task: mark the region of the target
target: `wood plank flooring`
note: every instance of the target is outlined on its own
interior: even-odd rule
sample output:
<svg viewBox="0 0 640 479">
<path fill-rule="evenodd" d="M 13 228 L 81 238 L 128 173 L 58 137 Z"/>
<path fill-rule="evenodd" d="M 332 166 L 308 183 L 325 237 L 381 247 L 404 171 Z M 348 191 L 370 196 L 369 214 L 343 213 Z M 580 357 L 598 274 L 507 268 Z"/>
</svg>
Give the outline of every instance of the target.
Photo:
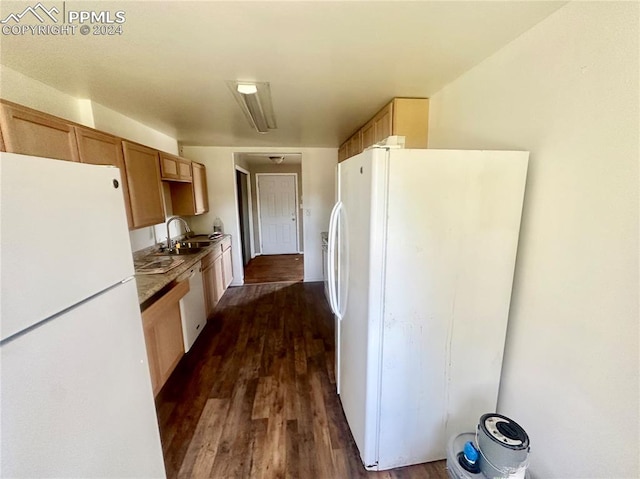
<svg viewBox="0 0 640 479">
<path fill-rule="evenodd" d="M 300 254 L 289 254 L 285 255 L 264 255 L 258 256 L 251 260 L 245 268 L 244 275 L 244 284 L 251 284 L 280 282 L 296 282 L 303 281 L 304 272 L 303 268 L 304 260 L 304 255 Z"/>
<path fill-rule="evenodd" d="M 162 441 L 168 478 L 289 478 L 293 479 L 394 478 L 448 479 L 443 461 L 380 472 L 364 471 L 335 391 L 333 319 L 324 298 L 322 283 L 279 283 L 246 286 L 228 289 L 211 319 L 193 348 L 182 360 L 156 400 Z"/>
</svg>

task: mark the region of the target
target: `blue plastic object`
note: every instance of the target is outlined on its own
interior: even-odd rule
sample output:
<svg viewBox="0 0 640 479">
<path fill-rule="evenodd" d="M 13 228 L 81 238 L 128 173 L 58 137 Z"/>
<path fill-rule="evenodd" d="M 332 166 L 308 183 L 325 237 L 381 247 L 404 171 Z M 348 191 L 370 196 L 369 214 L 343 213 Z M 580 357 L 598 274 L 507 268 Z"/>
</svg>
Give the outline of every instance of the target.
<svg viewBox="0 0 640 479">
<path fill-rule="evenodd" d="M 478 459 L 478 451 L 474 445 L 471 441 L 467 441 L 464 446 L 463 452 L 464 456 L 467 462 L 471 465 L 475 464 Z"/>
</svg>

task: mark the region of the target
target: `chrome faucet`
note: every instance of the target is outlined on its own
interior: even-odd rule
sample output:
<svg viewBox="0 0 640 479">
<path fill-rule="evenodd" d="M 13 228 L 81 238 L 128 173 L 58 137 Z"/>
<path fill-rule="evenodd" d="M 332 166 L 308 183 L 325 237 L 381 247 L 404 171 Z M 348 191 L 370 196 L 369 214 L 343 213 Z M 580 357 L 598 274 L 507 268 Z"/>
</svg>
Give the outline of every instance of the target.
<svg viewBox="0 0 640 479">
<path fill-rule="evenodd" d="M 167 249 L 170 250 L 172 249 L 172 242 L 170 234 L 170 223 L 175 220 L 177 220 L 181 221 L 184 226 L 186 230 L 186 233 L 190 233 L 191 231 L 189 226 L 185 219 L 179 216 L 172 216 L 167 220 L 166 224 L 167 230 Z"/>
</svg>

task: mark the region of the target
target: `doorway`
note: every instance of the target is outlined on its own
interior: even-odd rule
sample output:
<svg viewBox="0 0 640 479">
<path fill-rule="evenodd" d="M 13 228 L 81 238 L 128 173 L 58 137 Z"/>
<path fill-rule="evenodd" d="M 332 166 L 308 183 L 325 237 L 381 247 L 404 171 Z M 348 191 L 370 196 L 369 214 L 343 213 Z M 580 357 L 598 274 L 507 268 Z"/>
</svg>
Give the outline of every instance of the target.
<svg viewBox="0 0 640 479">
<path fill-rule="evenodd" d="M 256 177 L 258 202 L 259 232 L 261 251 L 263 255 L 297 254 L 299 250 L 298 241 L 298 206 L 297 173 L 258 173 Z"/>
<path fill-rule="evenodd" d="M 249 175 L 248 171 L 236 166 L 236 185 L 238 212 L 240 231 L 240 239 L 242 254 L 243 266 L 246 266 L 253 257 L 251 244 L 252 242 L 252 225 L 251 202 L 251 197 Z"/>
<path fill-rule="evenodd" d="M 238 253 L 242 255 L 243 277 L 244 284 L 284 282 L 296 282 L 304 280 L 304 216 L 301 212 L 302 204 L 302 155 L 298 153 L 264 153 L 236 152 L 234 156 L 234 179 L 235 183 L 239 246 Z M 286 185 L 284 196 L 277 183 L 271 186 L 264 180 L 269 177 L 272 181 L 284 177 Z M 280 225 L 276 220 L 281 211 L 286 211 L 287 215 L 281 215 Z M 262 199 L 258 198 L 262 187 Z M 261 212 L 264 219 L 270 219 L 261 222 Z M 244 194 L 245 188 L 249 194 Z"/>
</svg>

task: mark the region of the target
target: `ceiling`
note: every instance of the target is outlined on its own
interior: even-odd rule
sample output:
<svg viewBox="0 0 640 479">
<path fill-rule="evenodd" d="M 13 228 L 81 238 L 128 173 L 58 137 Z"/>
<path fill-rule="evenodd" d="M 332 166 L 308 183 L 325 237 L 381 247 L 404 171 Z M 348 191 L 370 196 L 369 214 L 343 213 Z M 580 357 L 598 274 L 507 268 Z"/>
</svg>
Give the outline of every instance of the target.
<svg viewBox="0 0 640 479">
<path fill-rule="evenodd" d="M 394 96 L 428 97 L 562 6 L 565 2 L 523 1 L 426 1 L 408 2 L 346 1 L 172 2 L 143 1 L 139 2 L 61 2 L 41 0 L 46 7 L 70 10 L 125 12 L 126 18 L 121 36 L 70 35 L 66 36 L 2 35 L 0 63 L 75 97 L 90 99 L 144 123 L 189 145 L 296 147 L 336 147 Z M 226 80 L 269 81 L 279 129 L 260 135 L 250 127 L 228 88 Z M 30 3 L 1 1 L 0 18 L 22 11 Z"/>
<path fill-rule="evenodd" d="M 249 166 L 273 166 L 274 164 L 270 157 L 282 157 L 283 159 L 279 165 L 301 165 L 302 161 L 302 155 L 298 153 L 241 153 L 236 153 L 236 157 L 238 160 L 246 162 Z"/>
</svg>

